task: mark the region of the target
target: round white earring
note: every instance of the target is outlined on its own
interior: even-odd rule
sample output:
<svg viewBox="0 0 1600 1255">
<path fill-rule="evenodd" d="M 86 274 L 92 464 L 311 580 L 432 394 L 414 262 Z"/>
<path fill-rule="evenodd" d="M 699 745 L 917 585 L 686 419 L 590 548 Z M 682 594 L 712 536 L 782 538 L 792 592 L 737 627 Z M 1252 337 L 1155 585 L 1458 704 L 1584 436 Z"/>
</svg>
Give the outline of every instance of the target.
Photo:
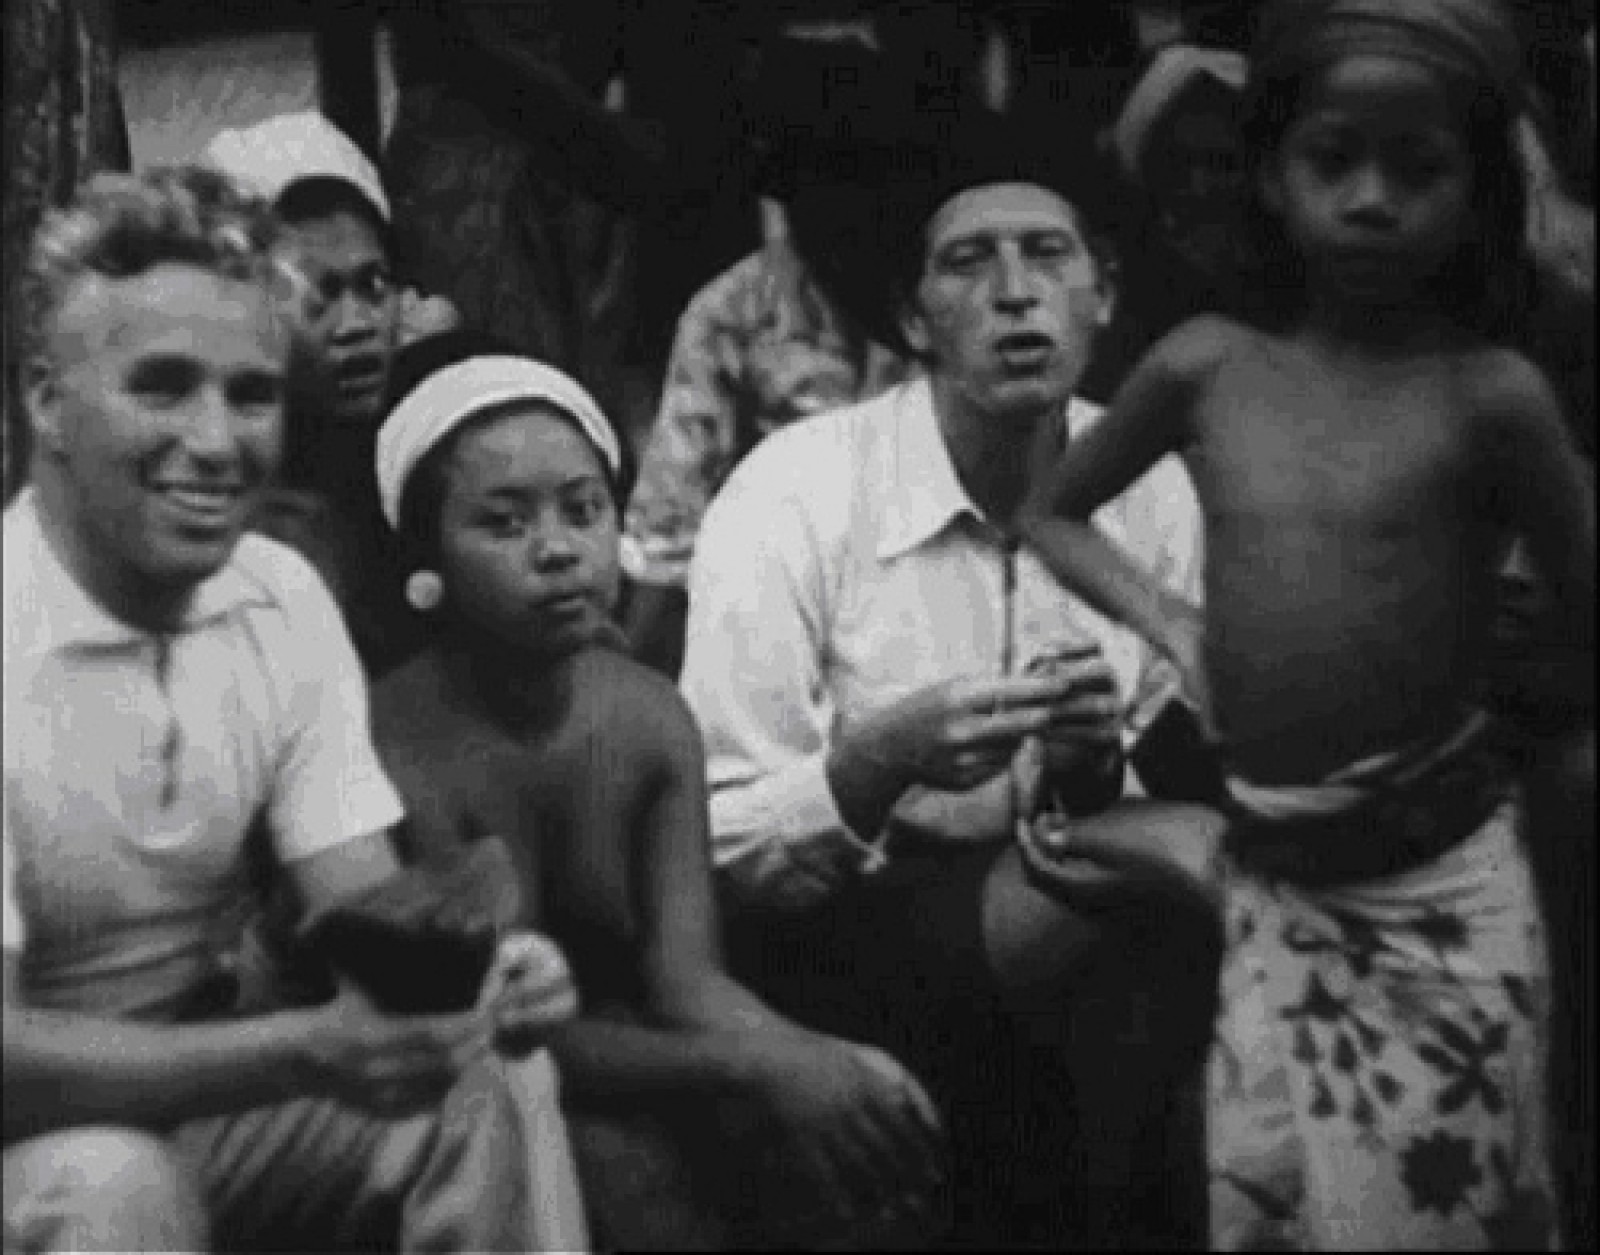
<svg viewBox="0 0 1600 1255">
<path fill-rule="evenodd" d="M 442 601 L 444 590 L 443 580 L 436 572 L 425 570 L 413 572 L 408 578 L 405 587 L 405 596 L 408 603 L 412 608 L 420 612 L 427 612 L 436 609 Z"/>
</svg>

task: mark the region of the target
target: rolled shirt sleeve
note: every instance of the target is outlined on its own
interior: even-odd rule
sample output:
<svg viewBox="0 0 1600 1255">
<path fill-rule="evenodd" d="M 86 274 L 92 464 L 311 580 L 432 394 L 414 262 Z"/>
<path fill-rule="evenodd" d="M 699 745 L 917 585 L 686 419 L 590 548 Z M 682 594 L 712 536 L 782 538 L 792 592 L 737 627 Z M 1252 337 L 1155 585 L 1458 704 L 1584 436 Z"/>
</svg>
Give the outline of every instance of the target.
<svg viewBox="0 0 1600 1255">
<path fill-rule="evenodd" d="M 823 676 L 825 593 L 819 538 L 792 497 L 766 475 L 736 476 L 705 518 L 691 572 L 687 648 L 680 686 L 706 737 L 715 864 L 735 893 L 776 911 L 802 911 L 878 860 L 878 850 L 845 827 L 827 780 L 826 765 L 834 711 Z M 785 469 L 776 460 L 762 460 L 760 470 Z"/>
</svg>

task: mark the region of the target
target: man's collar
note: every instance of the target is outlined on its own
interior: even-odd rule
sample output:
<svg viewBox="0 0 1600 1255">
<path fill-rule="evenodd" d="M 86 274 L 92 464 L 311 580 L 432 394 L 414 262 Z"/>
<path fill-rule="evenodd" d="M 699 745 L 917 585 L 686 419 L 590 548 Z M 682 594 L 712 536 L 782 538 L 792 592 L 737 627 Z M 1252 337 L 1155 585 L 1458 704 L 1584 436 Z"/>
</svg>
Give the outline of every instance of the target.
<svg viewBox="0 0 1600 1255">
<path fill-rule="evenodd" d="M 876 549 L 878 560 L 890 561 L 932 540 L 959 518 L 985 519 L 960 482 L 934 408 L 931 382 L 924 376 L 907 384 L 896 397 L 893 416 L 894 431 L 891 436 L 893 482 L 883 490 L 894 497 L 894 508 L 889 513 Z M 1066 434 L 1079 429 L 1095 409 L 1073 397 L 1067 406 Z"/>
<path fill-rule="evenodd" d="M 29 576 L 38 608 L 48 619 L 47 638 L 52 648 L 120 646 L 147 640 L 151 634 L 112 615 L 91 596 L 60 560 L 46 537 L 32 488 L 21 491 L 12 506 L 24 531 L 25 560 L 31 568 Z M 272 605 L 271 592 L 231 561 L 197 587 L 178 631 L 187 631 L 209 625 L 245 607 Z"/>
</svg>

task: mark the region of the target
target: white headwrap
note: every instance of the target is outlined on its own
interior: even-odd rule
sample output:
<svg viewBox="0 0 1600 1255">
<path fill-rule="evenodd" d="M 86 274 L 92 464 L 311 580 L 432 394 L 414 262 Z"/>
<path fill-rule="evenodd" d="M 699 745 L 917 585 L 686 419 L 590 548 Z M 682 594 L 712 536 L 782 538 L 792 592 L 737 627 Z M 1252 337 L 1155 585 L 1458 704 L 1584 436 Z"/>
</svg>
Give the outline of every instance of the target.
<svg viewBox="0 0 1600 1255">
<path fill-rule="evenodd" d="M 1111 132 L 1111 144 L 1126 177 L 1137 180 L 1142 176 L 1144 162 L 1153 136 L 1170 121 L 1169 115 L 1183 94 L 1196 80 L 1209 77 L 1236 93 L 1242 93 L 1246 80 L 1247 64 L 1244 57 L 1231 51 L 1181 44 L 1168 45 L 1157 54 L 1129 96 Z"/>
<path fill-rule="evenodd" d="M 275 115 L 251 127 L 221 131 L 208 144 L 200 160 L 274 203 L 295 183 L 314 178 L 330 178 L 346 182 L 360 192 L 386 223 L 391 221 L 391 207 L 376 168 L 355 143 L 320 112 L 313 110 Z"/>
<path fill-rule="evenodd" d="M 401 400 L 379 430 L 376 447 L 376 471 L 382 509 L 391 526 L 398 528 L 400 504 L 409 477 L 426 454 L 453 430 L 486 410 L 515 402 L 545 403 L 558 409 L 574 421 L 598 451 L 610 475 L 615 478 L 621 473 L 621 449 L 617 434 L 592 396 L 572 378 L 552 367 L 518 356 L 479 356 L 448 366 L 426 377 Z"/>
</svg>

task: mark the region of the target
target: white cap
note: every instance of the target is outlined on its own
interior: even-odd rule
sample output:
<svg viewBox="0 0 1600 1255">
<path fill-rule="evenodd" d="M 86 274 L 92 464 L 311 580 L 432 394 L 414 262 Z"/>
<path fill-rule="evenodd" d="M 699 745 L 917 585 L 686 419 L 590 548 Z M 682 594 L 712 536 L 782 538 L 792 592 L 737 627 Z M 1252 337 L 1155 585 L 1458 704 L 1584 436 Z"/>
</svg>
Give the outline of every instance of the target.
<svg viewBox="0 0 1600 1255">
<path fill-rule="evenodd" d="M 398 528 L 401 499 L 410 475 L 427 453 L 457 427 L 486 410 L 513 402 L 540 402 L 552 405 L 570 417 L 596 447 L 612 479 L 621 472 L 621 449 L 617 434 L 592 396 L 577 382 L 559 370 L 526 358 L 510 356 L 480 356 L 450 365 L 427 376 L 396 405 L 378 433 L 375 461 L 382 511 L 392 527 Z"/>
<path fill-rule="evenodd" d="M 1160 50 L 1128 98 L 1111 132 L 1112 147 L 1126 177 L 1138 179 L 1152 136 L 1169 118 L 1171 110 L 1197 81 L 1209 78 L 1235 93 L 1242 93 L 1246 83 L 1247 63 L 1243 56 L 1231 51 L 1176 43 Z"/>
<path fill-rule="evenodd" d="M 249 128 L 225 130 L 214 137 L 202 154 L 203 163 L 226 174 L 250 190 L 275 203 L 291 185 L 304 179 L 323 178 L 342 180 L 357 189 L 387 224 L 392 219 L 391 209 L 376 168 L 353 141 L 321 113 L 314 110 L 276 115 Z"/>
</svg>

